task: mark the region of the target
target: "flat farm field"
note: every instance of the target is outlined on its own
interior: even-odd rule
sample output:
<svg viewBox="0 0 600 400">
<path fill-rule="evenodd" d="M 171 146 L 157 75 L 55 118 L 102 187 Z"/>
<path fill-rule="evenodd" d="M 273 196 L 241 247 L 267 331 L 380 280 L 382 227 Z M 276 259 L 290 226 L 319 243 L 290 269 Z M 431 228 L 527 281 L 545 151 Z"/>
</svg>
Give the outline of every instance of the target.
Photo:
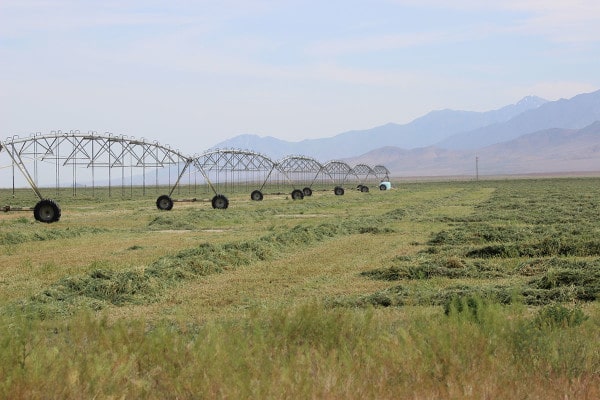
<svg viewBox="0 0 600 400">
<path fill-rule="evenodd" d="M 180 398 L 279 399 L 317 398 L 338 399 L 476 399 L 487 398 L 552 399 L 600 399 L 600 178 L 537 179 L 394 183 L 393 190 L 362 192 L 347 188 L 344 196 L 335 196 L 331 190 L 319 190 L 299 201 L 287 195 L 266 193 L 263 201 L 251 201 L 248 193 L 229 195 L 229 209 L 213 209 L 208 201 L 176 202 L 171 212 L 156 209 L 156 194 L 108 196 L 99 189 L 93 198 L 81 189 L 75 198 L 65 191 L 55 198 L 63 210 L 60 221 L 49 224 L 36 222 L 31 212 L 0 213 L 0 398 L 23 399 L 139 398 L 150 399 Z M 33 205 L 37 201 L 29 190 L 0 190 L 0 204 Z"/>
</svg>

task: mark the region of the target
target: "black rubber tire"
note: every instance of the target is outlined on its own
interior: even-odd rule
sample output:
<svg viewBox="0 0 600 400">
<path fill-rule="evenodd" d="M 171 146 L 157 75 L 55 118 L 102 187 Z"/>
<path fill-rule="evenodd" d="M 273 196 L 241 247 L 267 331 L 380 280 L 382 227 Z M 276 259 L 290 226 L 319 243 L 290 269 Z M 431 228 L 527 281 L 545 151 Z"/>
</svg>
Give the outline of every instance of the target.
<svg viewBox="0 0 600 400">
<path fill-rule="evenodd" d="M 379 189 L 382 191 L 388 190 L 387 189 L 386 185 L 382 184 L 379 186 Z"/>
<path fill-rule="evenodd" d="M 61 214 L 61 210 L 58 204 L 54 201 L 50 199 L 42 199 L 35 205 L 34 210 L 34 216 L 35 220 L 45 223 L 50 223 L 55 222 L 60 220 Z"/>
<path fill-rule="evenodd" d="M 296 189 L 291 192 L 291 198 L 294 200 L 301 200 L 304 198 L 304 194 L 302 190 Z"/>
<path fill-rule="evenodd" d="M 263 199 L 263 195 L 261 191 L 259 190 L 254 190 L 251 194 L 251 200 L 256 201 L 262 201 Z"/>
<path fill-rule="evenodd" d="M 218 194 L 213 197 L 211 202 L 214 209 L 227 209 L 229 204 L 228 198 L 223 195 L 219 194 Z"/>
<path fill-rule="evenodd" d="M 334 193 L 337 197 L 338 196 L 344 195 L 345 192 L 343 188 L 339 186 L 336 186 L 334 189 Z"/>
<path fill-rule="evenodd" d="M 156 201 L 156 205 L 159 210 L 171 210 L 173 207 L 173 200 L 167 195 L 162 195 L 158 197 Z"/>
<path fill-rule="evenodd" d="M 369 191 L 369 187 L 364 185 L 361 185 L 360 191 L 364 193 L 370 192 Z"/>
<path fill-rule="evenodd" d="M 309 187 L 305 187 L 302 191 L 304 196 L 307 197 L 313 196 L 312 195 L 312 189 Z"/>
<path fill-rule="evenodd" d="M 360 184 L 358 186 L 357 184 L 357 189 L 360 191 L 362 191 L 363 186 L 364 185 Z"/>
</svg>

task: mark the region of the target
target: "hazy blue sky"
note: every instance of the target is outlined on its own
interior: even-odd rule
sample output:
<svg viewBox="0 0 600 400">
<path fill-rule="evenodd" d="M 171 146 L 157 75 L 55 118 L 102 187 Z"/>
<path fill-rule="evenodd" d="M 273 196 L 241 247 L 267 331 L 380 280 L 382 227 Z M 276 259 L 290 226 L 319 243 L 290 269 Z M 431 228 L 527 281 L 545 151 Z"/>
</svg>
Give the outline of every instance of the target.
<svg viewBox="0 0 600 400">
<path fill-rule="evenodd" d="M 159 141 L 189 153 L 197 152 L 244 132 L 296 141 L 306 138 L 327 137 L 352 129 L 365 129 L 391 122 L 406 123 L 437 108 L 484 111 L 516 102 L 528 94 L 554 100 L 600 89 L 600 2 L 596 0 L 371 0 L 283 1 L 255 0 L 189 1 L 119 0 L 0 0 L 0 137 L 58 130 L 106 131 Z"/>
</svg>

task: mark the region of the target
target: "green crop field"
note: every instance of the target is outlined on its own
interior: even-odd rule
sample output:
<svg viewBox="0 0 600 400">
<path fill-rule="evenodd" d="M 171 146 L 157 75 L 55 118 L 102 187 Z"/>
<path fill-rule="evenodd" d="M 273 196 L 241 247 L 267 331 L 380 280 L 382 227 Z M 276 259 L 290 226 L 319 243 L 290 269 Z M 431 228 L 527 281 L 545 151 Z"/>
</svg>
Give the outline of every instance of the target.
<svg viewBox="0 0 600 400">
<path fill-rule="evenodd" d="M 251 201 L 248 193 L 233 193 L 227 210 L 213 210 L 209 201 L 177 202 L 170 212 L 155 208 L 156 193 L 141 193 L 137 190 L 108 194 L 95 187 L 94 196 L 82 189 L 75 198 L 67 190 L 54 196 L 63 210 L 59 223 L 37 223 L 30 212 L 0 213 L 0 398 L 20 399 L 143 398 L 184 398 L 471 399 L 600 399 L 600 178 L 538 179 L 394 183 L 394 190 L 363 193 L 347 188 L 344 196 L 334 196 L 331 190 L 315 190 L 314 195 L 294 202 L 287 194 L 266 192 L 263 202 Z M 0 190 L 0 204 L 32 206 L 37 202 L 30 190 Z"/>
</svg>

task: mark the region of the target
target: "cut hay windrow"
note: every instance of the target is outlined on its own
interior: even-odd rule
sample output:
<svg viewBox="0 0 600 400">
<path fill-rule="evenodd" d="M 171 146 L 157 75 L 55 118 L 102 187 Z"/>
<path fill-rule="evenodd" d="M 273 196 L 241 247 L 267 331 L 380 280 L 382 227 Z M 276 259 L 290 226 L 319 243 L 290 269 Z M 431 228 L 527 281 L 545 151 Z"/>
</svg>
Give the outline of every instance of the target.
<svg viewBox="0 0 600 400">
<path fill-rule="evenodd" d="M 0 245 L 13 245 L 30 242 L 48 241 L 74 238 L 83 236 L 100 234 L 108 231 L 105 229 L 94 227 L 82 227 L 75 229 L 69 228 L 61 229 L 45 230 L 41 231 L 37 230 L 31 230 L 25 229 L 29 226 L 25 224 L 25 228 L 18 232 L 0 232 Z"/>
<path fill-rule="evenodd" d="M 334 303 L 343 304 L 388 306 L 415 305 L 444 305 L 453 297 L 478 296 L 501 303 L 518 301 L 531 305 L 545 305 L 557 302 L 584 302 L 597 300 L 600 296 L 600 245 L 598 238 L 597 215 L 600 208 L 597 201 L 576 191 L 569 191 L 560 186 L 552 187 L 516 182 L 497 189 L 487 201 L 476 206 L 472 215 L 441 219 L 447 222 L 447 227 L 433 233 L 425 248 L 415 254 L 391 258 L 389 265 L 364 272 L 360 275 L 372 279 L 396 282 L 432 279 L 445 279 L 469 282 L 461 285 L 452 285 L 431 291 L 426 288 L 414 289 L 412 285 L 399 285 L 379 292 L 353 299 L 337 299 Z M 494 284 L 489 281 L 496 278 L 511 279 L 511 284 Z M 518 269 L 508 268 L 513 259 L 519 262 Z"/>
<path fill-rule="evenodd" d="M 359 221 L 346 221 L 335 224 L 325 223 L 316 226 L 298 225 L 278 233 L 270 233 L 256 240 L 217 244 L 205 243 L 190 249 L 183 250 L 173 255 L 162 257 L 145 267 L 115 271 L 96 269 L 85 275 L 64 277 L 46 289 L 28 299 L 14 303 L 5 308 L 5 313 L 16 307 L 42 318 L 47 318 L 56 315 L 71 315 L 77 308 L 84 307 L 98 310 L 110 305 L 145 304 L 157 301 L 166 290 L 180 282 L 249 265 L 253 263 L 273 259 L 301 246 L 309 246 L 327 239 L 343 235 L 358 234 L 388 233 L 394 231 L 381 227 L 384 217 L 366 217 Z"/>
<path fill-rule="evenodd" d="M 600 259 L 590 262 L 581 262 L 561 263 L 561 267 L 551 267 L 540 275 L 521 284 L 475 284 L 453 285 L 434 289 L 430 287 L 418 289 L 408 285 L 398 285 L 369 295 L 361 296 L 357 298 L 337 299 L 329 304 L 336 306 L 380 306 L 384 307 L 412 305 L 427 306 L 447 305 L 453 298 L 474 296 L 498 303 L 505 304 L 516 302 L 534 306 L 539 306 L 557 303 L 571 303 L 595 301 L 600 299 Z M 389 269 L 373 271 L 363 274 L 371 278 L 398 281 L 414 279 L 427 279 L 432 278 L 421 271 L 415 273 L 408 270 L 404 271 Z M 456 276 L 440 273 L 437 277 L 442 276 L 451 279 L 463 278 L 468 276 Z"/>
</svg>

